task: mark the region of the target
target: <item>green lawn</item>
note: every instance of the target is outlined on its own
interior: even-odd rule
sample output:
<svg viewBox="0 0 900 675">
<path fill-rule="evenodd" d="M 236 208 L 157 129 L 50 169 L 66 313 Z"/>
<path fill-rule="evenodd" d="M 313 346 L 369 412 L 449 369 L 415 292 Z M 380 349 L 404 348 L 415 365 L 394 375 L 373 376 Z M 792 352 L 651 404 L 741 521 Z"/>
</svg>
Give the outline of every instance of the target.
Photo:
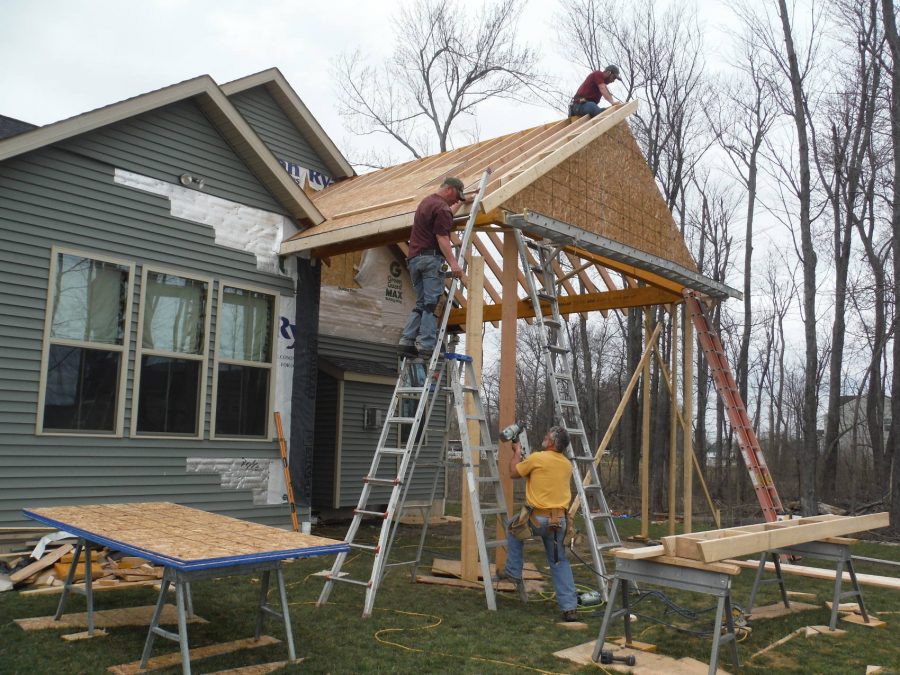
<svg viewBox="0 0 900 675">
<path fill-rule="evenodd" d="M 336 585 L 327 608 L 314 608 L 323 581 L 312 574 L 330 565 L 331 558 L 299 560 L 285 567 L 297 652 L 304 660 L 279 672 L 337 673 L 382 672 L 427 673 L 597 672 L 597 667 L 579 667 L 551 656 L 554 651 L 595 639 L 601 620 L 590 608 L 583 612 L 588 631 L 572 631 L 556 625 L 559 617 L 548 576 L 547 593 L 522 605 L 510 594 L 500 594 L 498 612 L 486 611 L 483 591 L 411 583 L 403 569 L 395 569 L 386 577 L 377 597 L 373 617 L 362 619 L 363 590 L 346 585 Z M 843 638 L 798 637 L 753 660 L 750 655 L 804 625 L 828 624 L 829 612 L 824 607 L 778 619 L 752 622 L 752 633 L 738 645 L 744 673 L 864 673 L 866 665 L 881 665 L 900 673 L 900 614 L 884 614 L 886 629 L 873 629 L 841 623 L 848 633 Z M 11 591 L 0 595 L 0 673 L 103 673 L 107 666 L 138 660 L 146 634 L 145 627 L 111 629 L 106 637 L 76 642 L 63 642 L 58 636 L 75 630 L 22 631 L 12 620 L 18 618 L 53 614 L 59 596 L 23 596 Z M 236 577 L 193 584 L 195 611 L 211 623 L 189 626 L 191 647 L 252 636 L 256 583 L 247 577 Z M 642 617 L 635 625 L 634 638 L 658 645 L 659 652 L 677 658 L 688 656 L 707 662 L 711 638 L 654 623 Z M 709 631 L 714 617 L 712 597 L 666 591 L 675 603 L 700 614 L 691 620 L 669 610 L 655 597 L 638 603 L 636 611 L 692 631 Z M 287 658 L 282 644 L 194 662 L 194 672 L 209 672 Z M 459 527 L 452 524 L 430 528 L 425 559 L 458 557 Z M 96 609 L 152 604 L 156 598 L 152 590 L 136 589 L 95 595 Z M 900 593 L 863 587 L 868 608 L 874 612 L 900 612 Z M 818 605 L 831 598 L 832 584 L 788 575 L 788 589 L 816 593 Z M 862 542 L 853 550 L 858 555 L 899 560 L 900 548 Z M 746 570 L 735 580 L 733 598 L 737 606 L 746 602 L 753 579 L 753 570 Z M 406 527 L 394 548 L 397 558 L 414 550 L 420 528 Z M 361 577 L 372 559 L 364 555 L 353 557 L 345 568 Z M 528 557 L 544 572 L 547 563 L 538 544 L 528 545 Z M 859 563 L 858 572 L 896 575 L 896 568 Z M 343 538 L 345 526 L 316 527 L 314 534 Z M 777 600 L 777 586 L 765 586 L 757 605 L 769 604 Z M 637 520 L 617 520 L 623 538 L 638 531 Z M 575 565 L 576 581 L 590 586 L 592 574 L 583 566 Z M 153 655 L 174 651 L 178 645 L 158 638 Z M 84 611 L 84 598 L 75 595 L 67 611 Z M 719 666 L 733 671 L 726 649 Z M 281 628 L 270 622 L 268 633 L 282 638 Z M 611 636 L 622 635 L 621 623 L 612 627 Z M 662 528 L 651 531 L 651 536 L 663 536 Z M 171 668 L 160 673 L 179 673 L 181 668 Z"/>
</svg>

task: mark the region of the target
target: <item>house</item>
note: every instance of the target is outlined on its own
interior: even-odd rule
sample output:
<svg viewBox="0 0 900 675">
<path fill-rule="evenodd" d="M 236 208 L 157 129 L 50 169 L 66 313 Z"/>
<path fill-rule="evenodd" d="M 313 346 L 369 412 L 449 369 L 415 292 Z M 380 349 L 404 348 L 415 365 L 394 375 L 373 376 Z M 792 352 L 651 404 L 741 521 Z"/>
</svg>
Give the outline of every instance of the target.
<svg viewBox="0 0 900 675">
<path fill-rule="evenodd" d="M 317 321 L 298 311 L 318 302 L 318 267 L 307 259 L 277 255 L 282 240 L 324 219 L 308 195 L 355 173 L 278 70 L 272 69 L 220 86 L 206 75 L 42 127 L 0 116 L 0 235 L 5 243 L 0 270 L 0 379 L 0 525 L 23 525 L 22 507 L 118 501 L 170 501 L 272 524 L 285 524 L 284 485 L 272 413 L 281 411 L 286 435 L 298 428 L 291 420 L 295 353 L 303 352 L 304 373 L 318 381 Z M 379 360 L 396 364 L 394 354 L 374 353 L 334 335 L 323 341 L 323 381 L 344 382 L 344 395 L 354 396 L 354 387 L 381 387 L 376 395 L 362 396 L 368 406 L 386 405 L 390 367 L 360 379 Z M 300 426 L 305 437 L 290 439 L 294 472 L 308 476 L 312 433 L 316 413 L 307 400 Z M 339 359 L 346 350 L 358 354 L 353 362 Z"/>
</svg>

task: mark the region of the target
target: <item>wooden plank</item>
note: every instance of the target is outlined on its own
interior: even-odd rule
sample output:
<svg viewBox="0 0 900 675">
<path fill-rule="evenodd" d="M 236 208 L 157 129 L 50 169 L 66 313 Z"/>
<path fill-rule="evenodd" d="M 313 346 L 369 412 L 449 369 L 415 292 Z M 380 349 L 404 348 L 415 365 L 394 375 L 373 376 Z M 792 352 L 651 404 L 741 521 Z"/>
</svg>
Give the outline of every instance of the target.
<svg viewBox="0 0 900 675">
<path fill-rule="evenodd" d="M 682 438 L 682 467 L 683 531 L 688 533 L 692 532 L 693 496 L 693 463 L 697 461 L 693 447 L 693 407 L 694 343 L 693 324 L 687 312 L 683 312 L 683 356 L 682 361 L 683 369 L 682 392 L 682 416 L 684 423 Z M 715 524 L 720 525 L 719 511 L 714 509 Z M 690 456 L 694 461 L 687 461 Z"/>
<path fill-rule="evenodd" d="M 641 495 L 641 526 L 640 535 L 645 538 L 649 538 L 650 512 L 650 455 L 651 373 L 649 359 L 644 362 L 642 375 L 641 442 L 641 458 L 640 473 Z M 651 332 L 652 319 L 650 313 L 645 311 L 644 325 L 645 353 L 649 353 L 653 344 L 651 334 L 656 337 L 662 324 L 658 322 L 656 332 Z"/>
<path fill-rule="evenodd" d="M 99 581 L 92 585 L 93 593 L 145 586 L 155 586 L 159 584 L 159 581 L 154 579 L 134 582 L 125 582 L 117 581 L 112 584 L 104 584 Z M 23 596 L 58 594 L 63 591 L 63 585 L 50 587 L 29 589 L 22 590 L 18 593 Z M 84 583 L 74 584 L 69 589 L 84 589 Z"/>
<path fill-rule="evenodd" d="M 587 293 L 559 296 L 558 301 L 560 313 L 564 315 L 623 308 L 651 306 L 670 303 L 677 297 L 671 293 L 648 287 L 623 289 L 594 293 Z M 502 305 L 485 305 L 483 317 L 483 322 L 493 322 L 502 319 Z M 531 318 L 536 316 L 530 299 L 517 301 L 516 309 L 518 318 Z M 462 309 L 451 310 L 449 324 L 463 324 L 466 319 L 466 311 Z M 548 314 L 550 306 L 545 306 Z"/>
<path fill-rule="evenodd" d="M 516 422 L 517 322 L 517 308 L 518 278 L 521 274 L 518 263 L 518 250 L 514 232 L 506 232 L 503 236 L 502 250 L 503 268 L 501 279 L 503 297 L 501 311 L 499 406 L 498 412 L 499 428 L 502 429 Z M 508 514 L 514 513 L 514 480 L 509 473 L 510 456 L 513 452 L 511 442 L 498 443 L 498 470 L 505 499 Z M 505 564 L 507 553 L 505 547 L 497 547 L 495 561 L 498 567 Z M 496 533 L 499 540 L 505 538 L 505 527 L 498 523 Z M 496 247 L 498 242 L 492 236 L 492 241 Z"/>
<path fill-rule="evenodd" d="M 657 562 L 671 565 L 727 574 L 733 576 L 740 574 L 741 567 L 730 563 L 720 562 L 706 563 L 691 559 L 673 556 L 663 555 L 649 559 L 653 562 Z"/>
<path fill-rule="evenodd" d="M 782 574 L 791 574 L 816 579 L 827 580 L 833 582 L 835 578 L 835 570 L 822 568 L 785 564 L 781 564 Z M 859 583 L 863 585 L 894 590 L 900 590 L 900 578 L 857 573 L 856 576 Z M 735 564 L 743 568 L 756 569 L 759 564 L 758 560 L 746 560 L 730 559 L 722 562 Z M 765 567 L 766 571 L 774 573 L 775 569 L 774 563 L 768 562 Z M 848 572 L 843 572 L 843 582 L 850 583 L 851 579 Z"/>
<path fill-rule="evenodd" d="M 208 675 L 262 675 L 279 670 L 289 665 L 296 665 L 303 661 L 306 657 L 302 657 L 291 661 L 286 660 L 246 666 L 209 673 Z"/>
<path fill-rule="evenodd" d="M 93 611 L 94 625 L 99 628 L 111 628 L 129 626 L 145 626 L 150 624 L 156 606 L 143 606 Z M 87 628 L 87 612 L 62 615 L 59 620 L 55 620 L 53 616 L 33 617 L 13 620 L 24 630 L 29 631 L 62 628 Z M 160 619 L 161 624 L 177 624 L 177 610 L 173 604 L 165 604 Z M 187 617 L 188 623 L 205 624 L 207 620 L 195 615 Z"/>
<path fill-rule="evenodd" d="M 415 198 L 414 194 L 401 198 L 379 203 L 367 205 L 367 206 L 335 214 L 331 217 L 336 219 L 337 218 L 346 217 L 378 209 L 402 204 L 413 201 Z"/>
<path fill-rule="evenodd" d="M 279 644 L 280 640 L 268 635 L 262 635 L 259 639 L 249 638 L 199 647 L 189 650 L 189 659 L 192 661 L 230 653 L 241 650 L 264 647 Z M 144 669 L 140 669 L 140 661 L 111 666 L 107 670 L 115 675 L 131 675 L 181 665 L 181 652 L 172 652 L 149 659 Z"/>
<path fill-rule="evenodd" d="M 637 548 L 620 548 L 614 549 L 610 552 L 617 558 L 635 560 L 652 558 L 666 554 L 665 548 L 660 544 L 655 546 L 648 546 Z"/>
<path fill-rule="evenodd" d="M 702 560 L 707 563 L 730 557 L 751 554 L 807 542 L 816 541 L 824 537 L 838 536 L 885 527 L 890 524 L 888 512 L 879 513 L 853 517 L 837 517 L 833 519 L 825 519 L 780 529 L 736 535 L 720 540 L 701 541 L 698 545 Z"/>
<path fill-rule="evenodd" d="M 13 583 L 18 583 L 28 578 L 34 574 L 54 564 L 73 549 L 73 545 L 66 544 L 44 555 L 42 558 L 15 572 L 9 576 L 9 580 Z"/>
<path fill-rule="evenodd" d="M 93 632 L 87 631 L 63 635 L 60 636 L 62 640 L 69 641 L 78 641 L 87 639 L 91 639 L 99 637 L 106 637 L 108 634 L 106 630 L 102 629 L 95 629 Z"/>
</svg>

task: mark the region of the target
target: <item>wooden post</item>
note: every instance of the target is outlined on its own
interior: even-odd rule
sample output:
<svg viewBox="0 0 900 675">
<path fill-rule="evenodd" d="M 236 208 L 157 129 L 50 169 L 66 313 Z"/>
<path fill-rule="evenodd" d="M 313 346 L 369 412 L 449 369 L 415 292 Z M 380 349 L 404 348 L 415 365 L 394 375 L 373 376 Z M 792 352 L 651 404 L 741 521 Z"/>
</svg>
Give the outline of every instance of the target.
<svg viewBox="0 0 900 675">
<path fill-rule="evenodd" d="M 515 238 L 515 233 L 510 231 L 504 234 L 502 253 L 503 257 L 502 280 L 499 404 L 499 413 L 498 426 L 502 429 L 515 422 L 516 410 L 517 307 L 518 293 L 518 250 Z M 508 514 L 512 514 L 514 507 L 514 481 L 509 476 L 507 469 L 512 448 L 511 443 L 500 443 L 498 451 L 498 467 Z M 495 562 L 499 570 L 506 564 L 506 548 L 496 548 Z M 497 529 L 497 539 L 506 539 L 505 525 L 498 522 Z"/>
<path fill-rule="evenodd" d="M 683 533 L 692 533 L 692 503 L 693 465 L 691 460 L 693 453 L 693 358 L 694 348 L 693 325 L 685 305 L 683 313 L 683 392 L 682 415 L 684 422 L 682 463 L 683 461 Z"/>
<path fill-rule="evenodd" d="M 642 414 L 641 479 L 641 510 L 642 518 L 640 535 L 644 540 L 649 539 L 649 530 L 650 510 L 649 506 L 650 476 L 649 466 L 650 460 L 650 404 L 651 400 L 650 393 L 651 380 L 650 373 L 650 362 L 649 357 L 644 365 L 642 377 Z M 646 344 L 645 349 L 649 346 L 649 341 L 651 337 L 651 306 L 643 309 L 645 314 L 644 331 Z"/>
<path fill-rule="evenodd" d="M 467 273 L 468 307 L 466 325 L 466 354 L 472 357 L 476 382 L 468 383 L 480 387 L 482 363 L 483 297 L 484 279 L 484 258 L 472 255 Z M 477 582 L 479 574 L 478 554 L 473 514 L 464 472 L 462 478 L 461 568 L 463 580 Z M 476 419 L 468 422 L 468 431 L 471 444 L 476 447 L 481 445 L 480 432 L 480 424 Z M 474 414 L 476 410 L 470 396 L 465 396 L 465 406 L 467 414 Z M 477 477 L 480 452 L 476 452 L 471 457 L 474 471 Z"/>
<path fill-rule="evenodd" d="M 677 377 L 678 363 L 677 356 L 678 352 L 677 345 L 678 328 L 677 320 L 678 314 L 677 305 L 672 304 L 670 308 L 671 331 L 670 336 L 670 379 L 671 383 L 670 390 L 670 434 L 668 488 L 668 533 L 674 536 L 676 529 L 677 491 L 677 436 L 678 420 Z"/>
</svg>

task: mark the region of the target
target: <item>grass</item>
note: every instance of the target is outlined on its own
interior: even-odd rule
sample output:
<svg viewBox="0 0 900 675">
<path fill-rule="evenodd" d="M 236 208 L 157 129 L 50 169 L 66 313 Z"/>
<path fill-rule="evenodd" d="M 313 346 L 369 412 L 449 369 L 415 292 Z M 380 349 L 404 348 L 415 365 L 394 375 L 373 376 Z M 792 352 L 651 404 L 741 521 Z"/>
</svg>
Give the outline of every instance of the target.
<svg viewBox="0 0 900 675">
<path fill-rule="evenodd" d="M 483 591 L 411 583 L 404 569 L 391 570 L 378 592 L 373 617 L 362 619 L 363 592 L 360 588 L 337 585 L 326 608 L 314 608 L 323 581 L 312 574 L 330 565 L 331 558 L 303 559 L 285 566 L 295 642 L 302 661 L 279 672 L 348 673 L 372 672 L 431 673 L 597 673 L 599 667 L 582 667 L 553 657 L 552 652 L 595 639 L 602 619 L 589 608 L 581 613 L 590 630 L 573 632 L 557 625 L 559 616 L 548 575 L 547 593 L 520 604 L 512 594 L 499 593 L 498 612 L 486 611 Z M 882 615 L 888 626 L 882 630 L 840 623 L 848 631 L 845 637 L 798 637 L 753 660 L 750 655 L 804 625 L 827 625 L 830 611 L 823 608 L 752 624 L 752 633 L 738 645 L 744 673 L 864 673 L 866 665 L 880 665 L 900 673 L 900 615 Z M 140 627 L 111 629 L 107 637 L 71 643 L 57 637 L 75 630 L 22 631 L 12 619 L 53 614 L 59 596 L 23 596 L 9 592 L 0 594 L 0 673 L 104 673 L 109 666 L 138 660 L 147 631 Z M 192 647 L 253 636 L 257 582 L 245 576 L 193 583 L 195 611 L 211 623 L 188 627 Z M 634 626 L 634 639 L 657 644 L 660 653 L 678 658 L 689 656 L 707 663 L 712 639 L 653 623 L 642 617 Z M 207 672 L 286 659 L 286 647 L 282 644 L 194 662 L 194 672 Z M 459 525 L 430 527 L 425 560 L 459 557 Z M 710 631 L 714 613 L 708 610 L 692 621 L 669 611 L 656 599 L 646 599 L 637 606 L 637 611 L 691 630 Z M 94 595 L 96 609 L 153 604 L 156 593 L 145 588 Z M 900 611 L 900 592 L 863 587 L 867 607 L 875 613 Z M 788 575 L 788 589 L 815 593 L 819 605 L 831 598 L 832 584 Z M 714 608 L 713 597 L 665 590 L 673 602 L 696 611 Z M 900 548 L 862 542 L 853 549 L 856 555 L 899 560 Z M 394 548 L 397 558 L 415 550 L 420 528 L 404 527 Z M 738 605 L 747 601 L 753 578 L 752 570 L 746 570 L 734 580 L 733 601 Z M 349 558 L 345 570 L 362 577 L 373 559 L 363 555 Z M 772 604 L 779 599 L 776 585 L 764 586 L 756 605 Z M 542 547 L 529 543 L 526 556 L 546 572 Z M 317 527 L 313 533 L 343 539 L 345 526 Z M 638 531 L 638 520 L 620 520 L 619 528 L 623 538 Z M 893 574 L 892 568 L 860 563 L 858 572 Z M 585 567 L 575 565 L 576 582 L 589 586 L 592 575 Z M 153 655 L 176 651 L 176 644 L 158 638 Z M 84 611 L 84 598 L 74 595 L 66 611 Z M 269 621 L 267 633 L 283 638 L 279 624 Z M 733 671 L 727 649 L 723 651 L 719 666 Z M 611 627 L 610 636 L 622 635 L 621 622 Z M 663 528 L 651 530 L 651 536 L 663 536 Z M 179 673 L 181 668 L 171 668 L 158 673 Z"/>
</svg>

